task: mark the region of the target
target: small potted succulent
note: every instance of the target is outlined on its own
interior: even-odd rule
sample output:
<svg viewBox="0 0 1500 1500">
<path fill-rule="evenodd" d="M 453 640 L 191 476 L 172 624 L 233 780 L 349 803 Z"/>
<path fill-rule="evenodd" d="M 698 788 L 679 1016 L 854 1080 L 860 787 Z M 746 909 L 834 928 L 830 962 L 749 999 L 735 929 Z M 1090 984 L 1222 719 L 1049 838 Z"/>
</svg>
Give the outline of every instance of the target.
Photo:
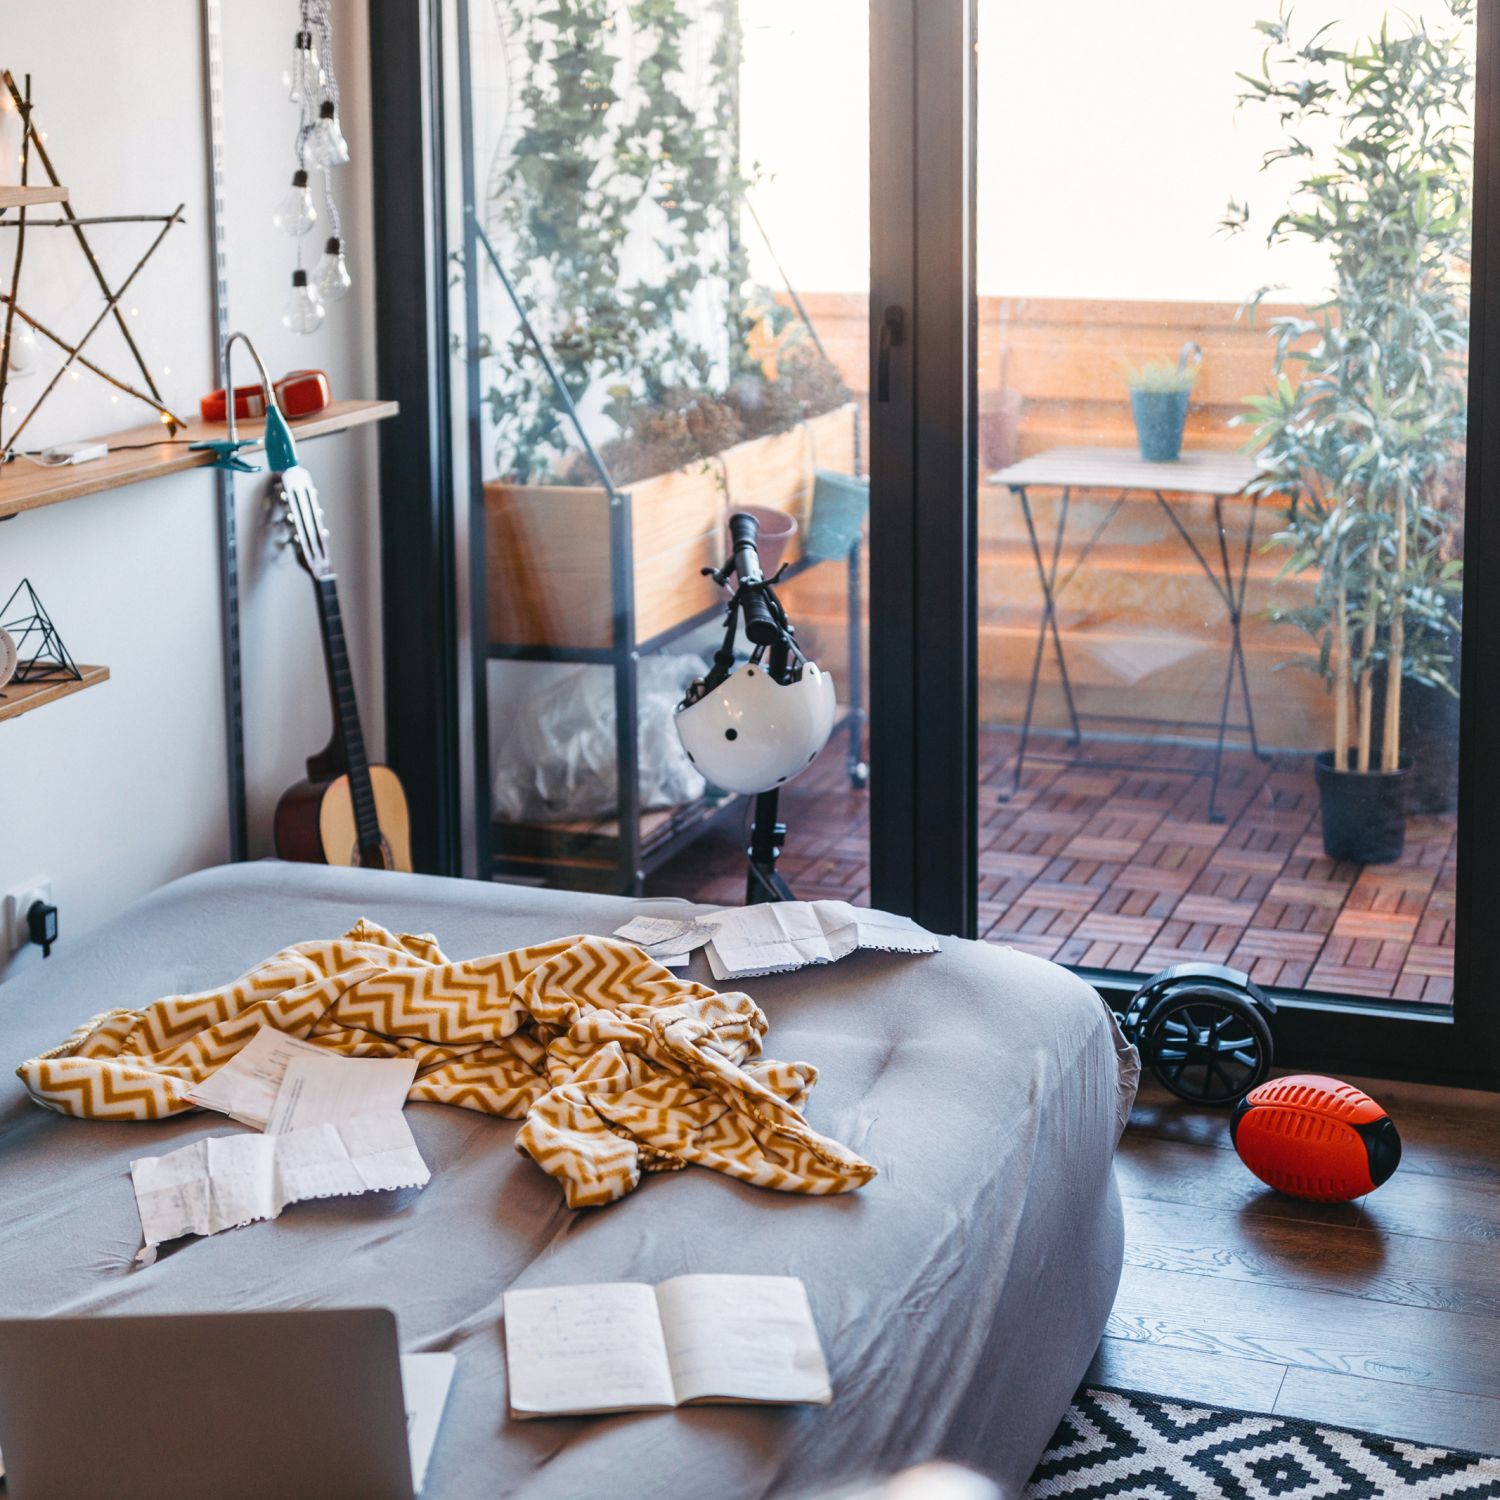
<svg viewBox="0 0 1500 1500">
<path fill-rule="evenodd" d="M 1202 349 L 1193 341 L 1184 345 L 1175 363 L 1166 359 L 1150 361 L 1139 368 L 1128 368 L 1127 381 L 1141 458 L 1148 462 L 1170 462 L 1179 459 L 1190 398 L 1202 359 Z"/>
</svg>

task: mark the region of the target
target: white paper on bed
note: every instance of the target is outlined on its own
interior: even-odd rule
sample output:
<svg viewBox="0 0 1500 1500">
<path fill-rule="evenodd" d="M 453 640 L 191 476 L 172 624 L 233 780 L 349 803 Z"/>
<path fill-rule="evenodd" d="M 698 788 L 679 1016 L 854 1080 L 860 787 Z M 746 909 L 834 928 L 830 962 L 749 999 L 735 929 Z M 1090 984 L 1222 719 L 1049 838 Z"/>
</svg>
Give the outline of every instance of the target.
<svg viewBox="0 0 1500 1500">
<path fill-rule="evenodd" d="M 424 1484 L 456 1366 L 456 1356 L 446 1352 L 424 1352 L 399 1355 L 406 1415 L 413 1490 L 420 1494 Z"/>
<path fill-rule="evenodd" d="M 279 1215 L 286 1206 L 302 1200 L 424 1186 L 430 1177 L 402 1113 L 386 1111 L 281 1134 L 254 1134 L 207 1137 L 165 1155 L 133 1160 L 130 1168 L 146 1246 L 136 1259 L 149 1266 L 159 1244 L 189 1233 L 207 1235 Z"/>
<path fill-rule="evenodd" d="M 832 900 L 777 902 L 723 910 L 698 917 L 714 934 L 706 952 L 713 975 L 718 980 L 795 970 L 807 965 L 832 963 L 859 949 L 918 954 L 939 952 L 939 941 L 908 918 Z"/>
<path fill-rule="evenodd" d="M 219 1112 L 259 1130 L 264 1130 L 289 1064 L 296 1058 L 330 1056 L 327 1050 L 263 1024 L 231 1060 L 186 1091 L 184 1098 L 205 1108 Z"/>
<path fill-rule="evenodd" d="M 616 929 L 613 935 L 635 943 L 657 962 L 671 968 L 683 967 L 689 962 L 692 952 L 708 943 L 713 935 L 712 930 L 699 919 L 676 919 L 645 916 L 638 916 Z"/>
<path fill-rule="evenodd" d="M 317 1056 L 299 1056 L 289 1062 L 265 1127 L 268 1134 L 281 1134 L 323 1123 L 334 1123 L 364 1114 L 401 1111 L 417 1069 L 416 1058 L 373 1059 L 344 1057 L 319 1048 Z"/>
</svg>

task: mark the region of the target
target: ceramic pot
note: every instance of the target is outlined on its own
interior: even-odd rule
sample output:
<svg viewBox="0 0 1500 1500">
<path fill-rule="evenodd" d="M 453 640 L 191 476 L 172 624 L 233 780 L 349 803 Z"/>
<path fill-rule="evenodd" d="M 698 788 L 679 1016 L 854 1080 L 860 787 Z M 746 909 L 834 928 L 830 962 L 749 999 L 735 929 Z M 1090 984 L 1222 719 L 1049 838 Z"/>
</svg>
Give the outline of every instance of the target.
<svg viewBox="0 0 1500 1500">
<path fill-rule="evenodd" d="M 1148 462 L 1169 462 L 1179 459 L 1190 396 L 1190 391 L 1157 391 L 1131 390 L 1130 396 L 1141 458 Z"/>
<path fill-rule="evenodd" d="M 758 523 L 757 550 L 764 576 L 770 578 L 774 576 L 799 529 L 798 521 L 790 513 L 767 507 L 749 505 L 733 507 L 736 512 L 752 515 Z"/>
</svg>

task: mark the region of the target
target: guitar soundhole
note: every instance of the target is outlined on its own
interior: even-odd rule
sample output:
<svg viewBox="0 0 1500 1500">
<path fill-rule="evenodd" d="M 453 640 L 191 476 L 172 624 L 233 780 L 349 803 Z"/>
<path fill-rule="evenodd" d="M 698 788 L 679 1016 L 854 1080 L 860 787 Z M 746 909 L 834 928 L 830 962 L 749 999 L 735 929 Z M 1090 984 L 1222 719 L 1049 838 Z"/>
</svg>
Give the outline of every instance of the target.
<svg viewBox="0 0 1500 1500">
<path fill-rule="evenodd" d="M 350 854 L 346 862 L 349 866 L 379 868 L 394 870 L 395 864 L 387 838 L 382 834 L 379 844 L 381 862 L 379 865 L 367 864 L 360 846 L 357 841 L 352 845 Z"/>
</svg>

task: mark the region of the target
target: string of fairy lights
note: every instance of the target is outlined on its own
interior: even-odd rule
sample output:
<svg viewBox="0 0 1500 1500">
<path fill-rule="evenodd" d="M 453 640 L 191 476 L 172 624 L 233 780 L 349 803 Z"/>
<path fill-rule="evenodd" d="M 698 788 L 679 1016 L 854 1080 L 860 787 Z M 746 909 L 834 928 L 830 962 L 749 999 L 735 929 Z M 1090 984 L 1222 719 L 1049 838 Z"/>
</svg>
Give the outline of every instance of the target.
<svg viewBox="0 0 1500 1500">
<path fill-rule="evenodd" d="M 153 408 L 171 435 L 185 425 L 164 400 L 129 326 L 140 310 L 127 296 L 131 284 L 172 226 L 182 221 L 182 205 L 168 215 L 116 215 L 79 217 L 65 199 L 52 207 L 57 218 L 29 218 L 24 204 L 12 213 L 0 207 L 0 228 L 15 232 L 10 274 L 0 276 L 0 465 L 13 456 L 37 457 L 16 444 L 61 381 L 78 382 L 85 371 L 107 383 L 112 405 L 129 396 Z M 328 305 L 344 297 L 352 287 L 333 173 L 349 161 L 349 148 L 341 127 L 339 86 L 333 63 L 331 0 L 299 0 L 299 25 L 283 83 L 299 113 L 294 146 L 296 166 L 289 192 L 271 215 L 275 226 L 295 240 L 296 263 L 281 321 L 291 331 L 309 335 L 323 323 Z M 106 302 L 84 335 L 72 340 L 55 332 L 22 305 L 19 294 L 27 228 L 71 231 Z M 61 183 L 45 148 L 46 134 L 34 125 L 28 75 L 23 89 L 8 71 L 0 71 L 0 182 L 16 178 L 25 187 L 34 157 L 54 189 Z M 112 287 L 101 266 L 87 231 L 97 225 L 156 222 L 161 230 L 121 284 Z M 135 364 L 144 390 L 82 353 L 85 345 L 107 322 L 112 322 Z M 307 266 L 307 236 L 322 225 L 323 249 L 310 271 Z M 18 381 L 29 387 L 39 378 L 43 388 L 24 408 L 12 392 Z M 61 356 L 48 376 L 44 346 Z M 321 210 L 312 190 L 315 178 L 320 188 Z M 162 366 L 158 374 L 170 378 L 171 368 Z"/>
<path fill-rule="evenodd" d="M 349 162 L 349 149 L 342 131 L 339 113 L 339 89 L 332 58 L 332 21 L 329 0 L 300 0 L 300 24 L 294 40 L 292 59 L 282 78 L 291 102 L 298 106 L 299 117 L 295 141 L 295 168 L 289 190 L 272 214 L 273 225 L 296 241 L 296 265 L 291 278 L 291 291 L 282 314 L 282 323 L 293 332 L 309 335 L 323 323 L 328 305 L 347 295 L 351 285 L 340 216 L 333 188 L 333 170 Z M 309 273 L 303 259 L 307 236 L 326 220 L 327 232 L 322 253 Z M 321 216 L 311 187 L 315 174 L 320 182 L 323 211 Z"/>
</svg>

